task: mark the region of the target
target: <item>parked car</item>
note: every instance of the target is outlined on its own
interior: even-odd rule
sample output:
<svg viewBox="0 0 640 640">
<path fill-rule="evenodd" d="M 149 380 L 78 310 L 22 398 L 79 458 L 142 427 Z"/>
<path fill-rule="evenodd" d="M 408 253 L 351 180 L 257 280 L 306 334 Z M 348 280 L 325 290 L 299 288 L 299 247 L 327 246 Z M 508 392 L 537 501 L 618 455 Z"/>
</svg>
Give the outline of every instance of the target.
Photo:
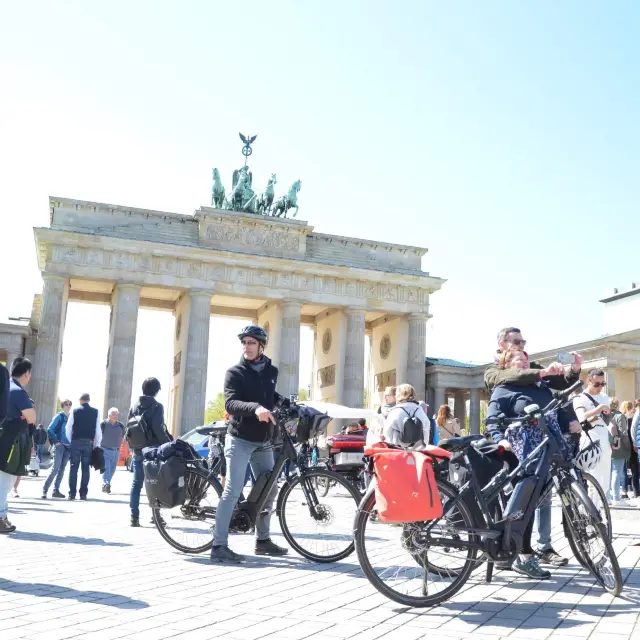
<svg viewBox="0 0 640 640">
<path fill-rule="evenodd" d="M 189 431 L 181 436 L 180 439 L 192 445 L 199 454 L 202 457 L 206 459 L 209 455 L 209 436 L 204 436 L 198 433 L 197 434 L 197 428 Z M 215 421 L 205 426 L 223 426 L 226 424 L 224 420 Z"/>
</svg>

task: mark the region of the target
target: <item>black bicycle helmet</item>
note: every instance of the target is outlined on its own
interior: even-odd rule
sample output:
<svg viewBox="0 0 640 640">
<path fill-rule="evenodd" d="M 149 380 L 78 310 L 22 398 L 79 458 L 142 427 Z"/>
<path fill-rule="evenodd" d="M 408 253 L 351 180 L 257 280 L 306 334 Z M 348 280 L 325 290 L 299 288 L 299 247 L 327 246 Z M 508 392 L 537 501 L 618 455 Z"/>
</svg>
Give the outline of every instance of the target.
<svg viewBox="0 0 640 640">
<path fill-rule="evenodd" d="M 238 336 L 239 340 L 241 340 L 246 337 L 252 337 L 266 347 L 268 340 L 268 336 L 262 327 L 255 325 L 250 325 L 243 328 L 241 332 Z"/>
</svg>

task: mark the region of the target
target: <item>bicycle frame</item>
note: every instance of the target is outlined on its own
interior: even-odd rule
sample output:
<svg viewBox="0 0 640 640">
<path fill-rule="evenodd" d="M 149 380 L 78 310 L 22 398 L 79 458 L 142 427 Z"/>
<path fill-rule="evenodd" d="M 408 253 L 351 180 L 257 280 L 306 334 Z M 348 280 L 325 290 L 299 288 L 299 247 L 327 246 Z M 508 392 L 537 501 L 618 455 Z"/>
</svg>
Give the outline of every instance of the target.
<svg viewBox="0 0 640 640">
<path fill-rule="evenodd" d="M 468 495 L 478 503 L 482 517 L 482 528 L 468 528 L 454 527 L 454 530 L 471 534 L 475 537 L 484 537 L 485 541 L 466 541 L 430 536 L 430 540 L 444 546 L 461 549 L 473 549 L 489 553 L 493 558 L 491 541 L 496 540 L 502 536 L 501 552 L 510 557 L 519 552 L 524 532 L 542 497 L 550 491 L 556 479 L 556 473 L 549 477 L 552 467 L 558 470 L 571 467 L 564 459 L 554 438 L 550 437 L 544 416 L 542 413 L 537 419 L 544 435 L 543 441 L 511 473 L 504 470 L 497 474 L 490 483 L 482 488 L 466 451 L 464 457 L 470 473 L 470 479 L 459 491 L 457 496 L 444 505 L 444 518 L 461 501 L 467 500 Z M 504 519 L 495 522 L 489 505 L 497 498 L 506 485 L 535 463 L 535 484 L 528 494 L 522 495 L 525 491 L 522 484 L 532 477 L 528 475 L 516 486 L 508 503 Z M 436 522 L 431 522 L 425 528 L 427 535 L 436 526 Z M 526 507 L 522 509 L 522 504 L 526 499 Z M 514 540 L 516 545 L 512 546 Z"/>
</svg>

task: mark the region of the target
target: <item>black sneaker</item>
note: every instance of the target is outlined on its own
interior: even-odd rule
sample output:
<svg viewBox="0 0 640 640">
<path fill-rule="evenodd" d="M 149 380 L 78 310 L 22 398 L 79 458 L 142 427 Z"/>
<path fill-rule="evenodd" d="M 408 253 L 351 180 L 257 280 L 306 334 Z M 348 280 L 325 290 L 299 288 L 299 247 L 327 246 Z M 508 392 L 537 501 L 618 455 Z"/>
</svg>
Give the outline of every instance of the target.
<svg viewBox="0 0 640 640">
<path fill-rule="evenodd" d="M 255 551 L 255 555 L 279 556 L 283 556 L 288 554 L 288 549 L 277 545 L 269 538 L 265 540 L 256 540 Z"/>
<path fill-rule="evenodd" d="M 110 494 L 111 494 L 111 489 L 110 484 L 106 484 L 105 487 L 105 493 Z"/>
<path fill-rule="evenodd" d="M 42 499 L 46 500 L 47 499 L 47 495 L 44 491 L 41 496 Z"/>
<path fill-rule="evenodd" d="M 540 568 L 537 557 L 535 556 L 530 556 L 526 561 L 522 561 L 519 556 L 515 559 L 512 565 L 512 570 L 521 575 L 535 579 L 543 580 L 551 578 L 551 573 Z"/>
<path fill-rule="evenodd" d="M 85 501 L 89 500 L 88 499 L 87 495 L 81 495 L 80 498 L 80 500 Z"/>
<path fill-rule="evenodd" d="M 75 500 L 75 495 L 72 495 L 70 494 L 67 499 L 71 501 Z"/>
<path fill-rule="evenodd" d="M 234 563 L 240 563 L 244 562 L 244 556 L 237 554 L 231 550 L 225 545 L 223 546 L 216 546 L 212 547 L 210 558 L 210 561 L 214 563 L 223 563 L 227 562 Z"/>
<path fill-rule="evenodd" d="M 537 551 L 536 555 L 539 560 L 541 564 L 558 567 L 566 566 L 568 563 L 568 559 L 561 556 L 552 548 L 541 551 Z"/>
<path fill-rule="evenodd" d="M 139 517 L 131 516 L 130 525 L 132 527 L 138 527 L 142 526 L 140 524 Z"/>
<path fill-rule="evenodd" d="M 64 493 L 63 495 L 59 490 L 54 490 L 52 494 L 52 497 L 55 498 L 60 498 L 64 499 L 65 497 Z"/>
<path fill-rule="evenodd" d="M 107 486 L 108 485 L 104 484 L 102 486 L 102 492 L 106 493 L 107 491 Z"/>
</svg>

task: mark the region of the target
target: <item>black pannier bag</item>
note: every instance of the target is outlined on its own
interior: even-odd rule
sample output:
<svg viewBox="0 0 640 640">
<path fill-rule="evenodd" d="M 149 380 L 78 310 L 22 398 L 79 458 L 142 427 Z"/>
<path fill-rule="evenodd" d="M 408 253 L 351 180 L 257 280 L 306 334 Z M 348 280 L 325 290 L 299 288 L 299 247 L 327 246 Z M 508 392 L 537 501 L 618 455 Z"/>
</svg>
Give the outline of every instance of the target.
<svg viewBox="0 0 640 640">
<path fill-rule="evenodd" d="M 154 459 L 145 459 L 143 465 L 145 478 L 144 483 L 149 503 L 152 508 L 161 508 L 170 509 L 183 504 L 186 497 L 186 486 L 185 482 L 186 464 L 182 457 L 175 455 L 164 460 L 158 457 Z"/>
</svg>

